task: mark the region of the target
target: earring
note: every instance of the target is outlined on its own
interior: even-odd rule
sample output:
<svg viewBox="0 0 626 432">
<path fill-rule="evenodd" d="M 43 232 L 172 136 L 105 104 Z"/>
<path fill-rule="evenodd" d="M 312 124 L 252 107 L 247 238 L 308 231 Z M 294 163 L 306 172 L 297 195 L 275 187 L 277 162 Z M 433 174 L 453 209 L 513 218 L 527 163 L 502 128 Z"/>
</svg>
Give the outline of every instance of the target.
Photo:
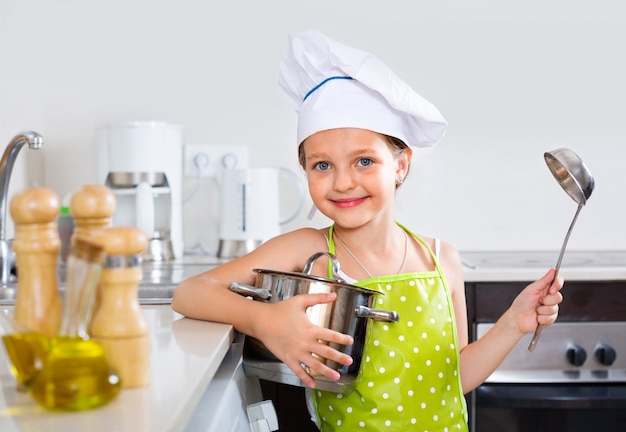
<svg viewBox="0 0 626 432">
<path fill-rule="evenodd" d="M 404 178 L 399 176 L 396 180 L 396 184 L 399 185 L 403 183 L 404 179 Z"/>
</svg>

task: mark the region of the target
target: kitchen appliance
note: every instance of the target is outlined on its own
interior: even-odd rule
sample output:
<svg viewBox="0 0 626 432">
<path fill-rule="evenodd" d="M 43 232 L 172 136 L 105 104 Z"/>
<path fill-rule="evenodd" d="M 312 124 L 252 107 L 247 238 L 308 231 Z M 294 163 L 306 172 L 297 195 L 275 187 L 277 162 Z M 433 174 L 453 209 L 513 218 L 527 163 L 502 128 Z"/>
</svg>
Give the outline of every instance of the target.
<svg viewBox="0 0 626 432">
<path fill-rule="evenodd" d="M 159 122 L 128 122 L 98 127 L 96 133 L 97 159 L 97 178 L 113 190 L 116 198 L 116 209 L 112 219 L 112 226 L 132 226 L 140 228 L 150 241 L 143 259 L 157 261 L 166 261 L 183 256 L 182 213 L 182 191 L 183 145 L 182 126 Z"/>
<path fill-rule="evenodd" d="M 524 431 L 576 432 L 594 430 L 621 430 L 626 422 L 626 332 L 626 251 L 570 251 L 563 260 L 562 271 L 566 280 L 567 293 L 559 311 L 559 318 L 542 335 L 542 343 L 531 353 L 526 348 L 533 334 L 527 334 L 492 375 L 468 396 L 470 411 L 470 430 L 478 432 L 520 432 Z M 466 283 L 470 340 L 475 340 L 485 334 L 529 282 L 523 275 L 541 274 L 553 264 L 553 252 L 535 251 L 501 252 L 461 252 L 467 272 L 466 279 L 479 272 L 485 277 Z M 513 275 L 507 281 L 506 274 Z"/>
<path fill-rule="evenodd" d="M 555 280 L 558 275 L 566 247 L 570 236 L 579 214 L 582 208 L 585 204 L 593 191 L 595 186 L 595 182 L 594 178 L 582 160 L 577 154 L 570 150 L 565 148 L 561 148 L 544 153 L 544 158 L 551 172 L 560 185 L 565 191 L 578 205 L 577 210 L 563 241 L 555 269 Z M 535 348 L 544 327 L 542 324 L 538 324 L 534 335 L 527 349 L 532 352 Z"/>
<path fill-rule="evenodd" d="M 300 178 L 293 172 L 285 168 L 262 167 L 246 169 L 226 169 L 223 173 L 221 180 L 221 200 L 219 224 L 219 235 L 218 258 L 235 258 L 243 255 L 253 250 L 265 241 L 280 234 L 280 226 L 289 222 L 295 218 L 302 208 L 304 201 L 304 186 Z M 290 213 L 281 218 L 280 213 L 280 178 L 286 179 L 295 189 L 295 204 Z"/>
<path fill-rule="evenodd" d="M 331 381 L 321 376 L 316 376 L 317 388 L 338 393 L 345 393 L 351 391 L 361 363 L 369 319 L 384 322 L 397 322 L 399 318 L 397 312 L 371 309 L 375 296 L 382 295 L 376 291 L 348 284 L 339 279 L 339 262 L 333 254 L 323 251 L 312 255 L 307 261 L 302 273 L 286 272 L 263 269 L 257 269 L 256 288 L 237 283 L 232 283 L 230 289 L 240 294 L 271 303 L 279 302 L 300 294 L 327 293 L 333 292 L 338 295 L 333 303 L 318 304 L 308 308 L 306 313 L 310 321 L 316 325 L 352 336 L 354 343 L 348 346 L 330 343 L 331 347 L 353 358 L 353 364 L 345 366 L 317 356 L 320 361 L 341 374 L 339 381 Z M 258 340 L 251 337 L 246 337 L 247 351 L 244 362 L 248 374 L 271 381 L 282 382 L 295 385 L 303 385 L 296 375 L 283 364 Z M 310 275 L 316 260 L 323 256 L 327 256 L 331 263 L 333 279 Z"/>
</svg>

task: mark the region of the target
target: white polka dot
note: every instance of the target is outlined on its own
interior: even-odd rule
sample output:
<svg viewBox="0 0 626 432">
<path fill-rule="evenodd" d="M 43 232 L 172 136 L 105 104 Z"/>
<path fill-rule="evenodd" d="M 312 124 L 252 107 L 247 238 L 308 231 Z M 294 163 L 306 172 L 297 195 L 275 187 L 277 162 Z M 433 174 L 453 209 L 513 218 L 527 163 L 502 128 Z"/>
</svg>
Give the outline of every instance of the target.
<svg viewBox="0 0 626 432">
<path fill-rule="evenodd" d="M 389 354 L 390 357 L 395 357 L 395 351 L 390 351 Z"/>
<path fill-rule="evenodd" d="M 342 422 L 340 421 L 342 420 L 337 420 L 336 424 L 338 425 L 336 426 L 340 426 Z"/>
<path fill-rule="evenodd" d="M 403 341 L 405 340 L 405 336 L 401 335 L 398 337 L 399 341 Z"/>
<path fill-rule="evenodd" d="M 433 418 L 434 421 L 438 421 L 438 415 L 434 415 Z"/>
<path fill-rule="evenodd" d="M 421 312 L 422 311 L 422 307 L 421 306 L 417 306 L 416 309 L 417 312 Z"/>
<path fill-rule="evenodd" d="M 406 298 L 405 296 L 401 296 L 400 299 L 401 302 L 406 302 Z"/>
<path fill-rule="evenodd" d="M 413 322 L 412 321 L 409 321 L 405 324 L 409 327 L 412 327 L 413 326 Z"/>
<path fill-rule="evenodd" d="M 395 380 L 393 380 L 395 384 L 399 384 L 400 383 L 400 379 L 397 377 L 395 378 L 393 379 Z"/>
<path fill-rule="evenodd" d="M 387 427 L 391 426 L 391 422 L 390 420 L 386 420 L 385 423 L 385 424 Z"/>
<path fill-rule="evenodd" d="M 322 394 L 319 390 L 317 393 L 318 397 L 321 397 Z"/>
<path fill-rule="evenodd" d="M 383 324 L 383 328 L 386 332 L 387 331 L 389 330 L 389 326 L 385 324 L 384 326 Z"/>
<path fill-rule="evenodd" d="M 362 421 L 360 421 L 359 424 L 359 426 L 363 428 L 364 426 L 365 428 L 365 423 Z"/>
<path fill-rule="evenodd" d="M 444 376 L 443 372 L 439 372 L 439 374 L 438 375 L 440 379 L 444 377 Z"/>
<path fill-rule="evenodd" d="M 416 355 L 419 351 L 418 347 L 414 347 L 413 350 L 413 351 Z"/>
<path fill-rule="evenodd" d="M 332 405 L 329 405 L 328 408 L 330 411 L 334 411 L 332 410 L 334 409 Z"/>
<path fill-rule="evenodd" d="M 429 285 L 433 285 L 435 281 L 433 280 L 435 279 L 429 278 L 428 277 L 427 281 Z"/>
<path fill-rule="evenodd" d="M 377 408 L 373 408 L 371 411 L 372 414 L 377 414 Z"/>
<path fill-rule="evenodd" d="M 420 406 L 422 409 L 425 409 L 427 405 L 426 404 L 425 402 L 422 402 Z"/>
<path fill-rule="evenodd" d="M 411 367 L 411 364 L 409 362 L 405 362 L 404 365 L 406 369 L 407 367 L 407 369 Z"/>
<path fill-rule="evenodd" d="M 415 285 L 415 281 L 413 280 L 412 279 L 409 283 L 410 286 L 414 286 Z"/>
<path fill-rule="evenodd" d="M 386 288 L 388 291 L 392 289 L 392 286 L 391 285 L 387 285 Z"/>
<path fill-rule="evenodd" d="M 411 420 L 410 420 L 412 424 L 416 424 L 416 419 L 415 418 L 411 418 Z"/>
<path fill-rule="evenodd" d="M 431 318 L 430 321 L 431 324 L 435 324 L 435 322 L 436 322 L 434 318 Z"/>
<path fill-rule="evenodd" d="M 443 330 L 442 332 L 442 336 L 444 336 L 445 337 L 447 333 L 446 334 L 446 330 Z"/>
<path fill-rule="evenodd" d="M 440 304 L 437 304 L 437 308 L 438 310 L 442 310 L 443 308 L 444 307 Z"/>
<path fill-rule="evenodd" d="M 374 340 L 373 342 L 374 346 L 378 346 L 380 345 L 380 341 L 378 340 Z"/>
<path fill-rule="evenodd" d="M 337 393 L 336 396 L 337 399 L 341 399 L 343 398 L 343 394 L 339 393 Z"/>
<path fill-rule="evenodd" d="M 427 366 L 431 366 L 432 363 L 431 360 L 427 359 L 429 360 L 426 360 L 426 364 Z"/>
<path fill-rule="evenodd" d="M 385 373 L 385 369 L 384 367 L 380 367 L 379 369 L 379 373 L 383 374 Z"/>
<path fill-rule="evenodd" d="M 383 304 L 383 299 L 380 299 L 380 297 L 377 301 L 378 304 L 381 305 Z"/>
<path fill-rule="evenodd" d="M 446 405 L 446 400 L 445 399 L 441 401 L 443 407 L 444 406 Z"/>
<path fill-rule="evenodd" d="M 346 411 L 349 413 L 352 413 L 353 409 L 352 407 L 347 407 Z"/>
<path fill-rule="evenodd" d="M 426 339 L 428 335 L 427 334 L 426 332 L 423 332 L 421 336 L 422 336 L 423 339 Z"/>
<path fill-rule="evenodd" d="M 375 384 L 371 381 L 367 383 L 368 387 L 372 388 L 374 385 Z"/>
<path fill-rule="evenodd" d="M 418 375 L 417 379 L 419 380 L 417 381 L 422 381 L 423 380 L 423 376 L 421 375 L 422 374 Z"/>
<path fill-rule="evenodd" d="M 414 391 L 413 390 L 409 390 L 408 393 L 409 396 L 413 396 L 414 395 Z"/>
<path fill-rule="evenodd" d="M 400 404 L 397 408 L 398 411 L 401 412 L 403 411 L 403 406 L 401 405 Z"/>
<path fill-rule="evenodd" d="M 440 351 L 441 348 L 440 345 L 436 345 L 435 348 L 436 351 Z"/>
<path fill-rule="evenodd" d="M 366 356 L 365 358 L 365 362 L 370 362 L 370 356 Z"/>
<path fill-rule="evenodd" d="M 454 344 L 450 344 L 450 348 L 453 349 L 455 349 L 455 345 Z"/>
<path fill-rule="evenodd" d="M 433 387 L 431 387 L 430 390 L 431 394 L 434 394 L 436 391 L 437 390 Z"/>
<path fill-rule="evenodd" d="M 388 393 L 383 393 L 382 397 L 384 398 L 382 399 L 388 399 L 389 397 Z"/>
<path fill-rule="evenodd" d="M 446 363 L 449 364 L 451 363 L 451 359 L 449 358 L 450 357 L 446 358 Z"/>
</svg>

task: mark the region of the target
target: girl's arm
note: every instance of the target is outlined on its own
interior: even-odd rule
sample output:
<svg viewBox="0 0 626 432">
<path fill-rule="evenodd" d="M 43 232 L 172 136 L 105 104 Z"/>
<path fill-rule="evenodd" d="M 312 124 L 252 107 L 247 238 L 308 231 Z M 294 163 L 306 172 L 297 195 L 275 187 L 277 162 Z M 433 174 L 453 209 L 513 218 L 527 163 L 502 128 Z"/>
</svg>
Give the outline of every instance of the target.
<svg viewBox="0 0 626 432">
<path fill-rule="evenodd" d="M 240 332 L 261 340 L 269 350 L 288 366 L 307 386 L 314 387 L 316 381 L 301 367 L 301 363 L 330 379 L 339 379 L 339 374 L 315 358 L 312 353 L 348 366 L 353 360 L 348 356 L 320 343 L 319 340 L 348 345 L 352 343 L 352 337 L 311 324 L 306 315 L 306 309 L 315 304 L 331 302 L 335 299 L 335 294 L 321 294 L 299 295 L 287 300 L 275 303 L 267 303 L 250 300 L 229 290 L 230 283 L 234 281 L 254 286 L 256 275 L 254 268 L 301 272 L 307 259 L 321 247 L 326 248 L 322 237 L 317 230 L 305 229 L 280 236 L 265 243 L 249 254 L 184 280 L 176 289 L 172 301 L 172 308 L 187 317 L 231 324 Z"/>
<path fill-rule="evenodd" d="M 467 318 L 462 266 L 458 252 L 447 244 L 442 251 L 442 262 L 451 290 L 459 336 L 461 379 L 464 393 L 468 393 L 483 383 L 486 379 L 501 363 L 526 333 L 534 332 L 538 323 L 546 325 L 552 324 L 558 316 L 558 306 L 562 299 L 560 292 L 563 282 L 561 276 L 554 280 L 555 270 L 551 269 L 543 277 L 529 285 L 518 295 L 509 308 L 486 334 L 475 342 L 468 344 Z"/>
</svg>

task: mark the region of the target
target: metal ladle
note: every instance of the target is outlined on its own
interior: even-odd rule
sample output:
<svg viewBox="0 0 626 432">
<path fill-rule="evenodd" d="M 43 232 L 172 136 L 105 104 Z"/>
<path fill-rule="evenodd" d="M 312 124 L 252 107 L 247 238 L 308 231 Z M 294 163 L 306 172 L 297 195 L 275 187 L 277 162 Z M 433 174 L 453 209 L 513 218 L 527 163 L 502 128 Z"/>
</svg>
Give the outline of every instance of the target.
<svg viewBox="0 0 626 432">
<path fill-rule="evenodd" d="M 544 158 L 550 170 L 557 181 L 566 192 L 578 205 L 577 210 L 563 242 L 555 269 L 555 279 L 557 278 L 568 240 L 580 212 L 582 208 L 586 203 L 594 188 L 595 184 L 594 178 L 587 167 L 578 155 L 571 150 L 564 148 L 561 148 L 544 153 Z M 536 330 L 528 348 L 531 353 L 535 348 L 544 326 L 538 323 Z"/>
</svg>

